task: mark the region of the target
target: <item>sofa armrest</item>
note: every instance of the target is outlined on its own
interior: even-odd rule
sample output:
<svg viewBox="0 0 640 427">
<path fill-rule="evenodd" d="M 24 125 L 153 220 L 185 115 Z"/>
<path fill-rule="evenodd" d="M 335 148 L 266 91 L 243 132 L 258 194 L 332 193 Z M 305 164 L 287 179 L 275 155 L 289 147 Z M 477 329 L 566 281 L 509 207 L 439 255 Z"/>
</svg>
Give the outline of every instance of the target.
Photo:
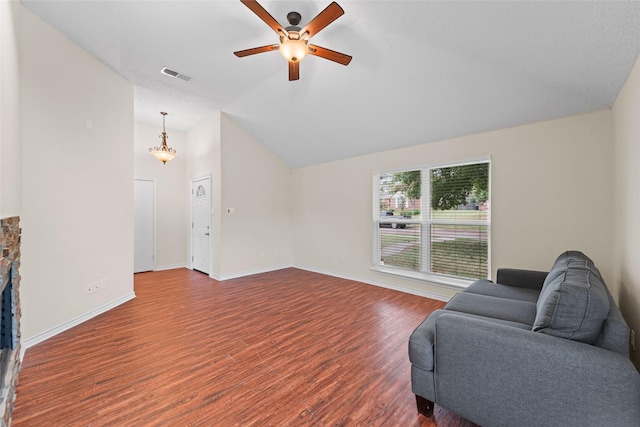
<svg viewBox="0 0 640 427">
<path fill-rule="evenodd" d="M 548 273 L 539 271 L 505 268 L 501 268 L 497 270 L 496 283 L 517 287 L 541 290 L 545 279 Z"/>
<path fill-rule="evenodd" d="M 640 375 L 630 360 L 616 353 L 591 345 L 521 329 L 481 319 L 467 317 L 454 313 L 444 313 L 437 319 L 435 327 L 435 386 L 437 403 L 481 425 L 536 425 L 599 426 L 603 425 L 636 426 L 640 417 Z"/>
</svg>

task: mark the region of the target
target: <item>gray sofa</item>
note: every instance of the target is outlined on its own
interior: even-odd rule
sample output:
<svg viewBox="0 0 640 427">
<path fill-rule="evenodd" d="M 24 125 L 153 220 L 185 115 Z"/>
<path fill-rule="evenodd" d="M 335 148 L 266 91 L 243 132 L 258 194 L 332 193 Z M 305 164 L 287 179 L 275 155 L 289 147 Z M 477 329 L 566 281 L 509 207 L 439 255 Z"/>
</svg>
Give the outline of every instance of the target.
<svg viewBox="0 0 640 427">
<path fill-rule="evenodd" d="M 434 311 L 412 334 L 409 341 L 412 387 L 420 414 L 431 416 L 434 402 L 484 427 L 495 426 L 640 426 L 640 375 L 629 359 L 629 329 L 594 263 L 581 252 L 569 251 L 559 256 L 549 273 L 514 269 L 499 269 L 495 283 L 485 280 L 477 281 L 451 299 L 443 309 Z"/>
</svg>

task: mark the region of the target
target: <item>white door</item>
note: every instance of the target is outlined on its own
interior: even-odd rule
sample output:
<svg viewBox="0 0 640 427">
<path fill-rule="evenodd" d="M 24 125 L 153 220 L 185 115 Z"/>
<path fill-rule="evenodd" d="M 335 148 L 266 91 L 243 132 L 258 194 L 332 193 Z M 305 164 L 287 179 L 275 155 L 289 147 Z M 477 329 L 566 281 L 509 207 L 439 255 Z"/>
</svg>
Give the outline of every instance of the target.
<svg viewBox="0 0 640 427">
<path fill-rule="evenodd" d="M 211 177 L 205 177 L 192 180 L 192 230 L 191 237 L 192 259 L 192 268 L 207 274 L 210 274 L 210 257 L 209 253 L 211 233 Z"/>
<path fill-rule="evenodd" d="M 155 266 L 155 183 L 153 180 L 142 180 L 136 179 L 134 182 L 134 214 L 135 218 L 134 225 L 134 273 L 154 270 Z"/>
</svg>

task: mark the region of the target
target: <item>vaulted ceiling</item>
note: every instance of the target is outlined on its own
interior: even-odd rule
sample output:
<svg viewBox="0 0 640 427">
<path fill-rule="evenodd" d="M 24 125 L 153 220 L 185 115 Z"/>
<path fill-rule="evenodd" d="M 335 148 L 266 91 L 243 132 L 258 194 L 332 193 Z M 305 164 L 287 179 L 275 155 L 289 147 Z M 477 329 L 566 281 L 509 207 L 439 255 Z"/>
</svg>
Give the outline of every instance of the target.
<svg viewBox="0 0 640 427">
<path fill-rule="evenodd" d="M 300 63 L 300 81 L 288 82 L 287 63 L 276 51 L 242 58 L 232 55 L 235 51 L 279 42 L 276 33 L 238 0 L 180 1 L 21 1 L 24 5 L 131 82 L 135 89 L 135 121 L 161 126 L 160 111 L 167 111 L 167 129 L 187 131 L 217 110 L 224 111 L 293 168 L 364 154 L 610 108 L 640 53 L 640 2 L 632 1 L 545 1 L 363 1 L 337 0 L 346 13 L 311 39 L 314 44 L 354 56 L 348 67 L 310 55 Z M 330 0 L 264 1 L 260 4 L 285 27 L 287 12 L 296 11 L 302 15 L 301 27 L 328 5 Z M 194 78 L 188 82 L 159 73 L 164 66 Z"/>
</svg>

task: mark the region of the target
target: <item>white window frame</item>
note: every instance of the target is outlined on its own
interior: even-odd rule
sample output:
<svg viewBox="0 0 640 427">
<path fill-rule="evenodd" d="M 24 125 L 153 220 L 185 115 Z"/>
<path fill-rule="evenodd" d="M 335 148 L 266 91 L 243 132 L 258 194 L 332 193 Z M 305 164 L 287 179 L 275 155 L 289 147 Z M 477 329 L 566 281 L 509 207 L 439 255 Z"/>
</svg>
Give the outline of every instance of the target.
<svg viewBox="0 0 640 427">
<path fill-rule="evenodd" d="M 491 275 L 491 199 L 492 195 L 491 186 L 491 157 L 484 157 L 465 161 L 434 164 L 425 166 L 401 169 L 382 171 L 373 174 L 373 201 L 372 256 L 372 271 L 424 281 L 441 286 L 457 289 L 465 288 L 476 280 L 430 272 L 430 256 L 431 244 L 430 233 L 431 225 L 436 224 L 461 225 L 481 225 L 487 227 L 487 276 Z M 421 170 L 421 200 L 424 204 L 420 208 L 421 214 L 421 220 L 405 219 L 394 219 L 392 222 L 408 224 L 419 224 L 421 229 L 421 271 L 416 271 L 390 266 L 381 265 L 379 253 L 379 236 L 381 219 L 380 214 L 380 200 L 379 195 L 380 175 L 412 171 Z M 478 220 L 471 221 L 439 220 L 433 220 L 430 215 L 431 207 L 431 185 L 430 178 L 432 169 L 462 166 L 479 163 L 489 163 L 489 169 L 489 211 L 486 221 Z"/>
</svg>

